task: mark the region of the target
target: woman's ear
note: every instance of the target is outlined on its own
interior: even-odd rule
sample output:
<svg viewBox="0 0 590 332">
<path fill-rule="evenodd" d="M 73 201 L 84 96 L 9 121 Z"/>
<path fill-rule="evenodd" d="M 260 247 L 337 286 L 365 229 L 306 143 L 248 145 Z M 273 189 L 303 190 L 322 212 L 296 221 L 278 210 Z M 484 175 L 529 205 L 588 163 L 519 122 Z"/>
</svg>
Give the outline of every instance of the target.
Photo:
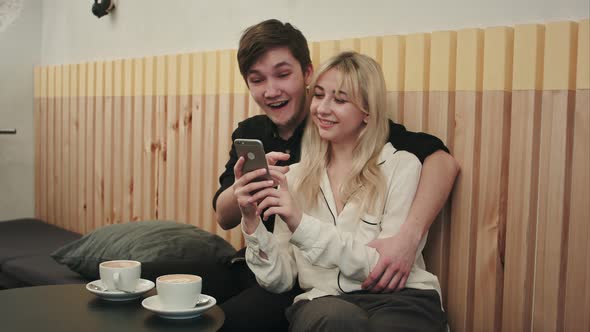
<svg viewBox="0 0 590 332">
<path fill-rule="evenodd" d="M 369 118 L 369 114 L 366 114 L 363 120 L 364 123 L 367 124 L 368 124 Z"/>
</svg>

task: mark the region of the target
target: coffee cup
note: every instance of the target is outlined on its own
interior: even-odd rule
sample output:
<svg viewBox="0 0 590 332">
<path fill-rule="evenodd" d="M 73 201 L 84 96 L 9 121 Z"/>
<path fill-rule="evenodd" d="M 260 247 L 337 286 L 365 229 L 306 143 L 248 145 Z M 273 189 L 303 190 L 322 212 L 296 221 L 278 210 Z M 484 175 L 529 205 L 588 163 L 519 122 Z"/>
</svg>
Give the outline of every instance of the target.
<svg viewBox="0 0 590 332">
<path fill-rule="evenodd" d="M 107 261 L 100 263 L 99 267 L 100 279 L 107 290 L 117 290 L 129 292 L 135 291 L 141 275 L 141 262 L 130 260 L 114 260 L 112 261 Z"/>
<path fill-rule="evenodd" d="M 200 276 L 188 274 L 170 274 L 161 276 L 156 279 L 156 288 L 160 302 L 163 308 L 168 309 L 186 309 L 194 307 L 199 300 L 202 288 L 202 279 Z"/>
</svg>

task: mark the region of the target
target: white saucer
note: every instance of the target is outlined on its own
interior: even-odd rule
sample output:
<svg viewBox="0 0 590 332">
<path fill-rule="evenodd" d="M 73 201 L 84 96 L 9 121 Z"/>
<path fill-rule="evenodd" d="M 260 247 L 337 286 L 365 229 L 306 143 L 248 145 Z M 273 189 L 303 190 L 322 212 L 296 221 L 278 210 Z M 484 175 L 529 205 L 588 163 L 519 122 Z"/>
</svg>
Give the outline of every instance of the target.
<svg viewBox="0 0 590 332">
<path fill-rule="evenodd" d="M 88 287 L 92 284 L 101 288 L 106 289 L 105 285 L 103 284 L 101 280 L 96 280 L 86 284 L 86 289 L 92 293 L 103 299 L 111 301 L 127 301 L 136 299 L 140 297 L 145 293 L 153 289 L 155 285 L 152 281 L 144 279 L 140 279 L 138 283 L 134 292 L 125 292 L 117 290 L 111 290 L 101 291 Z"/>
<path fill-rule="evenodd" d="M 160 302 L 158 295 L 155 295 L 147 298 L 142 301 L 142 306 L 147 309 L 153 312 L 163 318 L 172 319 L 186 319 L 198 317 L 203 313 L 214 306 L 216 303 L 216 299 L 210 295 L 201 294 L 201 297 L 204 297 L 208 299 L 208 301 L 201 305 L 197 305 L 196 307 L 185 309 L 169 309 L 163 308 Z"/>
</svg>

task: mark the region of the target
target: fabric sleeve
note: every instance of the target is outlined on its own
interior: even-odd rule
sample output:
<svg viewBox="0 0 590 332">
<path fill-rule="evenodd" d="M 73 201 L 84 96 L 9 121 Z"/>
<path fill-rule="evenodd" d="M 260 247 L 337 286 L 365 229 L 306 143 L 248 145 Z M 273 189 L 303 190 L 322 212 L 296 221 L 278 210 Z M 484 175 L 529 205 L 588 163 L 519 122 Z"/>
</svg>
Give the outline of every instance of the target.
<svg viewBox="0 0 590 332">
<path fill-rule="evenodd" d="M 442 150 L 449 153 L 448 149 L 439 138 L 425 133 L 408 131 L 403 125 L 395 123 L 390 120 L 389 122 L 390 126 L 390 135 L 389 140 L 396 149 L 407 151 L 413 154 L 423 163 L 426 158 L 433 153 L 439 150 Z"/>
<path fill-rule="evenodd" d="M 277 215 L 277 222 L 273 233 L 268 232 L 261 221 L 254 233 L 247 235 L 242 227 L 242 231 L 244 235 L 247 246 L 245 257 L 248 266 L 255 275 L 260 286 L 273 293 L 281 293 L 292 289 L 297 277 L 297 269 L 292 246 L 289 242 L 291 233 L 285 223 Z M 266 254 L 265 258 L 262 253 Z"/>
<path fill-rule="evenodd" d="M 292 236 L 291 242 L 301 249 L 303 256 L 312 264 L 327 268 L 339 268 L 343 277 L 359 283 L 365 280 L 378 261 L 379 255 L 375 249 L 367 246 L 367 241 L 358 239 L 357 234 L 339 231 L 333 223 L 322 222 L 306 214 Z M 416 191 L 422 164 L 415 157 L 408 153 L 396 153 L 396 157 L 391 159 L 392 164 L 386 163 L 388 167 L 395 167 L 394 172 L 389 181 L 386 202 L 386 211 L 381 220 L 381 228 L 376 238 L 385 238 L 394 235 L 406 218 Z"/>
</svg>

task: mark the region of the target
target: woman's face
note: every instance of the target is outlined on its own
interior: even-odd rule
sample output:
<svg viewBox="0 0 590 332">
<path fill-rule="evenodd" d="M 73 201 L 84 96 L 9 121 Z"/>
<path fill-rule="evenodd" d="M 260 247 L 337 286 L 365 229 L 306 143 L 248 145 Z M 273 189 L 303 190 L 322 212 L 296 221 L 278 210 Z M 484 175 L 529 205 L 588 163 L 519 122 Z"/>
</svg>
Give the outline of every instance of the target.
<svg viewBox="0 0 590 332">
<path fill-rule="evenodd" d="M 338 90 L 341 82 L 341 74 L 333 68 L 321 74 L 313 88 L 313 94 L 310 108 L 311 112 L 312 118 L 319 131 L 321 138 L 335 144 L 355 144 L 360 133 L 366 124 L 368 115 L 355 105 L 351 101 L 352 96 L 350 91 L 346 91 Z"/>
</svg>

